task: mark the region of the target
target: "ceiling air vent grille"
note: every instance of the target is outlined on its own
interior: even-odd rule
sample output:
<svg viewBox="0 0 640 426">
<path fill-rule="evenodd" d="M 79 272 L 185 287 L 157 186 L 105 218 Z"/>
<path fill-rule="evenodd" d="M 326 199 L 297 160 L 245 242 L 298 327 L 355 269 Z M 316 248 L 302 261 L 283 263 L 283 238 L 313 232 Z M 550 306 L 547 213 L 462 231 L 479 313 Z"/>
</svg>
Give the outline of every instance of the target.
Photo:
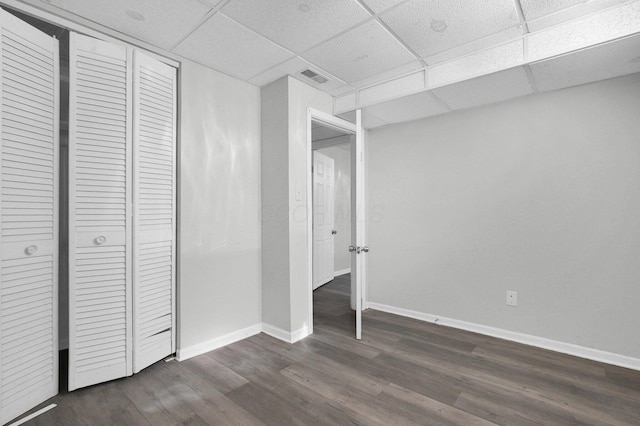
<svg viewBox="0 0 640 426">
<path fill-rule="evenodd" d="M 306 77 L 315 81 L 316 83 L 321 84 L 325 83 L 329 80 L 327 78 L 309 69 L 303 70 L 300 74 Z"/>
</svg>

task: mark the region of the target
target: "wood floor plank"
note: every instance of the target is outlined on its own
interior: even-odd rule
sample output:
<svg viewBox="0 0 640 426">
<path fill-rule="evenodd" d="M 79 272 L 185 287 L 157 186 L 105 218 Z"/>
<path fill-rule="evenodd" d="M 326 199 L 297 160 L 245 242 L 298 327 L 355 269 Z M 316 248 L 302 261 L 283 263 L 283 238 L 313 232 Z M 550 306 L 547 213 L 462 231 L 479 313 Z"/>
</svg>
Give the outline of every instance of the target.
<svg viewBox="0 0 640 426">
<path fill-rule="evenodd" d="M 348 275 L 340 277 L 314 291 L 314 335 L 293 344 L 260 334 L 183 362 L 158 362 L 134 376 L 58 395 L 34 410 L 53 402 L 59 406 L 29 421 L 28 425 L 209 425 L 213 424 L 266 425 L 390 425 L 487 425 L 640 425 L 640 371 L 634 371 L 434 324 L 372 310 L 363 312 L 363 340 L 354 340 L 355 313 L 349 307 L 350 280 Z"/>
</svg>

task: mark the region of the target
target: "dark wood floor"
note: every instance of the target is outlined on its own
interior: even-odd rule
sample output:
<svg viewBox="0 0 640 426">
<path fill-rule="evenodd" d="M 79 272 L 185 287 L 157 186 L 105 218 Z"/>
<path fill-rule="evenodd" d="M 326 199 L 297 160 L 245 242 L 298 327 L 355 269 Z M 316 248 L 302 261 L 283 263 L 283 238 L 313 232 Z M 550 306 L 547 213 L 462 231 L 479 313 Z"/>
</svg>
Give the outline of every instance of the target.
<svg viewBox="0 0 640 426">
<path fill-rule="evenodd" d="M 183 362 L 160 362 L 132 377 L 57 396 L 42 406 L 54 402 L 59 406 L 26 424 L 43 425 L 152 425 L 269 424 L 273 425 L 364 424 L 474 425 L 478 424 L 537 425 L 591 424 L 598 425 L 640 425 L 640 373 L 492 338 L 370 310 L 363 315 L 363 342 L 354 341 L 354 317 L 348 302 L 348 278 L 343 275 L 314 293 L 315 334 L 292 345 L 261 334 Z"/>
</svg>

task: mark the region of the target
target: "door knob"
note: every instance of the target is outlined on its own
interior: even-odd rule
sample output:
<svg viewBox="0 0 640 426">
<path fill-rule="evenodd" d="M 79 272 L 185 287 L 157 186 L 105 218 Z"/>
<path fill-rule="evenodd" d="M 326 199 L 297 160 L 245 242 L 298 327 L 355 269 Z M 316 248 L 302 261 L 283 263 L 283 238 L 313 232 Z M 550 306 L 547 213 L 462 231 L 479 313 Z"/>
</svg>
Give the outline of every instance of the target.
<svg viewBox="0 0 640 426">
<path fill-rule="evenodd" d="M 369 251 L 369 247 L 368 246 L 364 246 L 363 248 L 362 246 L 362 251 L 366 253 L 370 252 Z"/>
<path fill-rule="evenodd" d="M 337 230 L 332 230 L 331 233 L 332 235 L 336 235 L 337 234 Z"/>
<path fill-rule="evenodd" d="M 25 254 L 29 255 L 33 255 L 34 254 L 38 251 L 38 247 L 35 245 L 29 245 L 25 250 Z"/>
<path fill-rule="evenodd" d="M 356 247 L 354 246 L 349 246 L 349 252 L 354 252 L 356 251 Z"/>
</svg>

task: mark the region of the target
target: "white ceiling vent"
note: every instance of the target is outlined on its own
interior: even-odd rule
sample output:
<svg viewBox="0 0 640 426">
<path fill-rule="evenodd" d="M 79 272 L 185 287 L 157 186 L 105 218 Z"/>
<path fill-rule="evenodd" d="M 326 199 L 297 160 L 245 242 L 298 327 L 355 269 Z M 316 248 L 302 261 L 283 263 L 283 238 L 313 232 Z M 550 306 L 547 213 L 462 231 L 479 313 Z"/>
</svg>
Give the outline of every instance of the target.
<svg viewBox="0 0 640 426">
<path fill-rule="evenodd" d="M 328 78 L 325 77 L 310 69 L 306 69 L 306 70 L 300 72 L 300 74 L 308 78 L 313 80 L 317 83 L 319 84 L 323 84 L 327 82 Z"/>
</svg>

